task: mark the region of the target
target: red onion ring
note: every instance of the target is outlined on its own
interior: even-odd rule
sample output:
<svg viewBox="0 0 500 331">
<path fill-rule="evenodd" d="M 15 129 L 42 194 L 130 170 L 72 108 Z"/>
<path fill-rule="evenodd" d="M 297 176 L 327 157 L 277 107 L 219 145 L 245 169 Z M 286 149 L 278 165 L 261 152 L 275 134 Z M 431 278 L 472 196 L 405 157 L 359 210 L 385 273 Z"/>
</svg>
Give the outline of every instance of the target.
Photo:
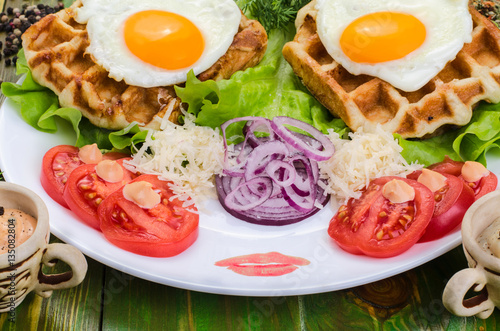
<svg viewBox="0 0 500 331">
<path fill-rule="evenodd" d="M 295 223 L 310 216 L 318 211 L 318 204 L 325 205 L 330 198 L 318 184 L 319 176 L 319 169 L 317 161 L 327 159 L 333 155 L 334 148 L 330 140 L 319 131 L 308 124 L 297 120 L 281 116 L 271 120 L 252 116 L 233 119 L 224 123 L 221 128 L 226 150 L 224 176 L 216 176 L 216 184 L 219 200 L 225 209 L 232 215 L 247 222 L 266 225 L 281 225 Z M 234 146 L 234 154 L 229 155 L 227 142 L 226 131 L 230 124 L 247 121 L 243 127 L 244 139 L 242 143 Z M 283 125 L 293 126 L 311 135 L 310 136 L 291 131 Z M 262 133 L 256 136 L 256 132 Z"/>
<path fill-rule="evenodd" d="M 273 118 L 271 125 L 275 132 L 285 141 L 308 157 L 318 161 L 328 160 L 334 154 L 334 146 L 327 136 L 312 126 L 299 120 L 284 116 L 278 116 Z M 304 139 L 297 139 L 297 136 L 291 131 L 284 126 L 286 124 L 301 129 L 309 134 L 322 145 L 322 149 L 317 149 L 312 146 Z"/>
</svg>

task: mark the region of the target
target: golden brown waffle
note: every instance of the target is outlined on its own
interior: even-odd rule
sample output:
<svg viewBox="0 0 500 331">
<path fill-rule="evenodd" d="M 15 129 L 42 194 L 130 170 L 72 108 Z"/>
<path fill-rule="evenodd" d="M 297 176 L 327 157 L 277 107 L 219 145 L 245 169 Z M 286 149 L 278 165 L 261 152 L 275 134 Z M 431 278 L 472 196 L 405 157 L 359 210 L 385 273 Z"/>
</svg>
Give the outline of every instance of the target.
<svg viewBox="0 0 500 331">
<path fill-rule="evenodd" d="M 283 49 L 283 55 L 312 94 L 334 115 L 341 118 L 354 132 L 361 128 L 371 132 L 379 122 L 384 130 L 400 134 L 403 138 L 420 137 L 427 137 L 440 133 L 450 125 L 463 126 L 471 120 L 473 108 L 478 101 L 500 102 L 500 30 L 471 6 L 470 10 L 473 22 L 472 42 L 465 45 L 453 61 L 449 62 L 441 72 L 423 87 L 413 92 L 405 92 L 394 87 L 381 79 L 366 75 L 353 75 L 331 58 L 322 44 L 316 31 L 316 19 L 315 0 L 314 0 L 299 11 L 296 22 L 297 33 L 293 41 L 286 43 Z"/>
<path fill-rule="evenodd" d="M 158 129 L 167 110 L 173 109 L 169 119 L 175 123 L 179 114 L 180 99 L 176 97 L 173 86 L 148 88 L 131 86 L 108 77 L 108 72 L 93 61 L 90 55 L 84 52 L 89 44 L 86 26 L 78 23 L 72 17 L 72 10 L 82 4 L 78 0 L 72 7 L 46 17 L 29 28 L 23 35 L 23 46 L 29 66 L 36 81 L 54 91 L 59 97 L 61 107 L 72 107 L 78 109 L 96 126 L 111 129 L 120 129 L 135 121 L 146 127 Z M 242 14 L 239 30 L 227 52 L 210 68 L 197 76 L 201 80 L 214 79 L 212 80 L 228 79 L 235 72 L 256 65 L 262 58 L 267 46 L 267 34 L 258 21 L 248 19 Z"/>
</svg>

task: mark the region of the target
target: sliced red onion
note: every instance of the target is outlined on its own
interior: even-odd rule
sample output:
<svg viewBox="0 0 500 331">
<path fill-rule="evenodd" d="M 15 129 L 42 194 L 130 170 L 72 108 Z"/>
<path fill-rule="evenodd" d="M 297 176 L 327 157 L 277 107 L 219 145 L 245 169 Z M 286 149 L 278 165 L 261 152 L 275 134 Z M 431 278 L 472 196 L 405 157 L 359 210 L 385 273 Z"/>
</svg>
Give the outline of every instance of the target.
<svg viewBox="0 0 500 331">
<path fill-rule="evenodd" d="M 285 141 L 298 150 L 304 153 L 305 156 L 318 161 L 328 160 L 334 154 L 334 146 L 327 136 L 312 126 L 299 120 L 284 116 L 278 116 L 273 118 L 271 126 L 277 134 Z M 285 127 L 285 125 L 290 125 L 308 133 L 321 144 L 321 150 L 308 144 L 306 140 L 298 138 L 292 131 Z"/>
<path fill-rule="evenodd" d="M 288 156 L 288 149 L 286 145 L 282 142 L 278 140 L 274 140 L 258 145 L 248 156 L 246 165 L 245 176 L 246 180 L 249 180 L 255 176 L 261 174 L 265 169 L 268 163 L 273 160 L 282 158 Z"/>
<path fill-rule="evenodd" d="M 307 212 L 314 208 L 314 206 L 316 199 L 317 183 L 313 179 L 313 175 L 310 167 L 307 160 L 303 160 L 305 172 L 305 177 L 301 179 L 302 176 L 297 176 L 297 179 L 293 185 L 287 186 L 282 187 L 282 192 L 285 198 L 291 206 L 299 211 L 303 212 Z"/>
<path fill-rule="evenodd" d="M 296 172 L 293 164 L 279 160 L 271 160 L 267 165 L 265 170 L 267 174 L 277 185 L 282 186 L 290 186 L 295 182 L 296 178 Z M 279 172 L 278 177 L 275 173 Z"/>
<path fill-rule="evenodd" d="M 224 201 L 227 194 L 223 187 L 229 187 L 232 178 L 228 176 L 216 176 L 216 185 L 220 202 L 226 211 L 234 217 L 250 223 L 269 226 L 278 226 L 287 225 L 299 222 L 317 213 L 320 209 L 315 207 L 310 211 L 306 213 L 301 212 L 292 207 L 282 198 L 270 198 L 260 205 L 252 209 L 242 212 L 231 209 L 227 207 Z M 329 200 L 329 195 L 323 194 L 323 190 L 317 185 L 317 191 L 318 203 L 323 206 L 327 204 Z"/>
<path fill-rule="evenodd" d="M 266 118 L 260 118 L 260 120 L 256 120 L 248 121 L 243 128 L 243 134 L 245 135 L 245 139 L 251 147 L 255 147 L 263 143 L 268 141 L 277 139 L 278 137 L 271 127 L 271 121 Z M 256 137 L 255 132 L 267 133 L 269 135 L 266 137 Z"/>
<path fill-rule="evenodd" d="M 221 130 L 223 138 L 223 142 L 226 153 L 225 154 L 225 161 L 227 161 L 228 153 L 227 154 L 228 147 L 227 143 L 226 130 L 228 126 L 234 123 L 245 121 L 248 121 L 261 120 L 261 117 L 249 116 L 245 116 L 247 117 L 241 117 L 232 119 L 227 121 L 221 125 Z M 245 144 L 241 149 L 242 151 L 245 150 Z"/>
<path fill-rule="evenodd" d="M 270 197 L 272 192 L 272 182 L 269 178 L 263 177 L 256 177 L 248 181 L 244 181 L 239 184 L 236 188 L 227 194 L 224 200 L 224 204 L 229 208 L 236 211 L 246 211 L 260 205 Z M 251 191 L 262 191 L 260 196 L 256 195 L 252 195 L 246 194 L 245 197 L 251 197 L 250 201 L 245 204 L 236 203 L 237 196 L 241 196 L 242 189 L 248 188 L 251 186 L 258 186 L 258 190 L 256 187 Z"/>
<path fill-rule="evenodd" d="M 234 119 L 224 123 L 221 127 L 226 149 L 224 176 L 216 176 L 217 190 L 220 202 L 229 213 L 238 218 L 248 222 L 267 225 L 281 225 L 295 223 L 310 216 L 318 211 L 318 203 L 325 205 L 329 198 L 318 183 L 319 177 L 319 171 L 317 160 L 325 160 L 333 155 L 333 146 L 327 137 L 322 135 L 319 131 L 307 124 L 297 120 L 280 117 L 270 120 L 263 118 L 249 116 Z M 233 162 L 230 162 L 227 147 L 226 130 L 229 125 L 240 121 L 247 121 L 243 128 L 245 137 L 242 143 L 234 146 Z M 290 131 L 284 124 L 294 126 L 312 135 L 310 136 Z M 259 135 L 254 134 L 259 131 Z"/>
</svg>

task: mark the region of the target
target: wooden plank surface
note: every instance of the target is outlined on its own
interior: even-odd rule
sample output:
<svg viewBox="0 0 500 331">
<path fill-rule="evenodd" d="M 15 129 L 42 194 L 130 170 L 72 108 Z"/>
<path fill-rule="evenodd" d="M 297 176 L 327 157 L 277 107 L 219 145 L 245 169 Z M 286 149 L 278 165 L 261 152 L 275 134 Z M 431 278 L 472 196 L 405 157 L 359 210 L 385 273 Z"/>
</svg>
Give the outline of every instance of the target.
<svg viewBox="0 0 500 331">
<path fill-rule="evenodd" d="M 70 290 L 57 291 L 49 298 L 43 298 L 31 293 L 16 311 L 16 322 L 9 321 L 8 314 L 0 314 L 0 330 L 7 330 L 496 330 L 500 315 L 498 308 L 488 319 L 458 317 L 449 313 L 442 304 L 441 295 L 448 279 L 456 272 L 467 266 L 461 246 L 444 255 L 422 266 L 401 274 L 378 282 L 340 291 L 300 296 L 280 297 L 244 297 L 208 294 L 169 287 L 133 277 L 108 267 L 88 258 L 89 270 L 82 284 Z M 5 81 L 15 81 L 17 78 L 12 67 L 5 67 L 3 60 L 0 66 L 0 77 Z M 58 1 L 29 1 L 7 0 L 6 4 L 13 7 L 28 4 L 46 3 L 52 5 Z M 64 271 L 65 265 L 58 265 L 52 272 Z M 52 242 L 59 242 L 58 238 L 52 237 Z M 0 102 L 5 100 L 2 94 Z"/>
</svg>

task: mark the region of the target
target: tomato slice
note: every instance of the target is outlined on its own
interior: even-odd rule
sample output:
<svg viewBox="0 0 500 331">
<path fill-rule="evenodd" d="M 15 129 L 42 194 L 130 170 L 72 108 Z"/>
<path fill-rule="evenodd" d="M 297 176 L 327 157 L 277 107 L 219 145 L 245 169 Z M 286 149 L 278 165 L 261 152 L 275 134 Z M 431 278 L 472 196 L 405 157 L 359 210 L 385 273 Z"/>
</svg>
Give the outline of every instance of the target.
<svg viewBox="0 0 500 331">
<path fill-rule="evenodd" d="M 132 180 L 136 175 L 123 167 L 124 175 L 120 182 L 107 182 L 98 176 L 95 169 L 96 164 L 83 164 L 72 171 L 68 178 L 64 189 L 63 196 L 68 206 L 77 216 L 82 221 L 96 229 L 100 229 L 99 220 L 97 214 L 97 208 L 102 201 L 113 192 Z M 123 161 L 130 158 L 123 158 L 116 161 L 123 166 Z"/>
<path fill-rule="evenodd" d="M 446 185 L 437 191 L 433 192 L 435 201 L 436 202 L 433 216 L 424 234 L 418 242 L 427 242 L 441 238 L 456 228 L 461 224 L 463 217 L 465 213 L 475 200 L 474 192 L 464 181 L 453 175 L 442 173 L 446 178 Z"/>
<path fill-rule="evenodd" d="M 463 180 L 473 191 L 475 195 L 475 200 L 476 200 L 488 193 L 492 192 L 497 188 L 498 180 L 496 175 L 490 171 L 489 175 L 483 177 L 479 180 L 475 182 L 468 182 L 461 176 L 458 177 Z"/>
<path fill-rule="evenodd" d="M 475 200 L 476 200 L 488 193 L 493 191 L 497 188 L 498 180 L 496 175 L 490 171 L 489 175 L 482 178 L 476 182 L 467 182 L 461 175 L 461 170 L 465 162 L 455 161 L 446 156 L 443 161 L 432 165 L 428 167 L 429 169 L 443 173 L 447 173 L 458 177 L 462 180 L 469 186 L 472 188 L 475 194 Z"/>
<path fill-rule="evenodd" d="M 347 204 L 339 208 L 329 224 L 328 233 L 342 249 L 355 254 L 363 254 L 375 257 L 391 257 L 403 253 L 416 243 L 422 236 L 433 215 L 435 204 L 433 194 L 428 188 L 414 180 L 392 176 L 374 179 L 358 200 L 350 198 Z M 392 203 L 382 195 L 382 187 L 392 179 L 403 180 L 415 189 L 415 199 L 411 201 L 402 203 Z"/>
<path fill-rule="evenodd" d="M 65 186 L 69 176 L 74 169 L 84 164 L 78 155 L 79 151 L 79 148 L 71 145 L 58 145 L 48 150 L 45 154 L 42 160 L 42 167 L 40 177 L 41 185 L 50 197 L 64 207 L 69 208 L 63 196 Z M 126 154 L 117 152 L 110 152 L 103 155 L 103 159 L 115 160 L 130 156 Z"/>
<path fill-rule="evenodd" d="M 70 174 L 74 169 L 83 164 L 78 155 L 79 150 L 77 147 L 69 145 L 59 145 L 48 150 L 45 154 L 42 161 L 42 169 L 40 179 L 42 186 L 48 195 L 54 200 L 63 206 L 69 208 L 63 197 L 64 188 Z"/>
<path fill-rule="evenodd" d="M 105 237 L 113 244 L 125 250 L 142 255 L 156 257 L 168 257 L 176 255 L 184 251 L 196 241 L 198 234 L 199 215 L 194 207 L 189 207 L 196 212 L 189 211 L 182 206 L 182 202 L 177 199 L 169 200 L 174 195 L 168 186 L 168 182 L 160 180 L 156 175 L 141 175 L 133 181 L 147 181 L 153 185 L 153 189 L 161 195 L 161 203 L 150 209 L 146 209 L 125 198 L 121 189 L 114 192 L 99 205 L 98 212 L 100 223 L 100 227 Z"/>
<path fill-rule="evenodd" d="M 451 175 L 458 176 L 457 177 L 461 175 L 461 170 L 464 164 L 464 162 L 459 161 L 455 161 L 450 158 L 447 156 L 445 156 L 444 160 L 441 162 L 436 163 L 429 166 L 426 168 L 442 173 L 446 173 Z"/>
</svg>

